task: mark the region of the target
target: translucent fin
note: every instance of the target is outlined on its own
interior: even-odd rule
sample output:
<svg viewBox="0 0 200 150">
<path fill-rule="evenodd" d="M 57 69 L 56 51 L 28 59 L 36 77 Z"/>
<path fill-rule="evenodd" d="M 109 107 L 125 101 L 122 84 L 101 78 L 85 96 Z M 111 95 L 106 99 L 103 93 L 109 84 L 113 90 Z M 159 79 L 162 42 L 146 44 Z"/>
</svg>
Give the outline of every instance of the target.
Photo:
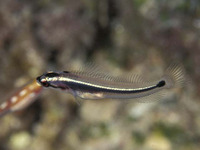
<svg viewBox="0 0 200 150">
<path fill-rule="evenodd" d="M 79 106 L 83 103 L 83 99 L 79 98 L 81 97 L 75 96 L 74 97 L 76 102 Z"/>
<path fill-rule="evenodd" d="M 112 80 L 112 76 L 111 76 L 101 70 L 104 70 L 99 66 L 96 65 L 92 63 L 88 63 L 82 66 L 82 67 L 75 70 L 73 69 L 72 69 L 68 71 L 74 74 L 79 76 L 83 76 L 101 79 L 108 80 Z"/>
<path fill-rule="evenodd" d="M 93 76 L 93 75 L 102 74 L 101 69 L 102 71 L 101 67 L 95 64 L 90 62 L 91 63 L 87 63 L 85 64 L 81 67 L 77 69 L 76 70 L 75 72 L 73 68 L 71 71 L 72 72 L 78 75 L 85 75 L 85 74 Z"/>
<path fill-rule="evenodd" d="M 165 72 L 164 77 L 163 75 L 163 80 L 167 81 L 166 82 L 166 87 L 168 88 L 181 87 L 185 86 L 186 82 L 186 73 L 182 65 L 177 63 L 174 63 L 170 65 Z"/>
<path fill-rule="evenodd" d="M 127 78 L 130 82 L 135 83 L 142 83 L 146 82 L 144 78 L 140 75 L 131 75 L 127 76 L 129 78 Z"/>
<path fill-rule="evenodd" d="M 71 72 L 73 73 L 80 76 L 92 77 L 93 78 L 100 79 L 104 80 L 109 81 L 119 82 L 123 84 L 124 83 L 146 83 L 148 82 L 143 79 L 145 78 L 143 78 L 139 75 L 130 74 L 130 75 L 113 76 L 107 73 L 99 72 L 101 71 L 97 72 L 87 72 L 83 71 L 85 72 Z"/>
<path fill-rule="evenodd" d="M 144 103 L 148 103 L 161 102 L 163 100 L 167 93 L 165 90 L 161 90 L 163 91 L 160 91 L 156 93 L 154 93 L 150 95 L 136 98 L 130 99 L 117 99 L 116 100 L 120 100 L 122 102 L 128 103 L 133 102 Z M 116 99 L 114 99 L 112 99 L 114 100 Z"/>
<path fill-rule="evenodd" d="M 91 77 L 97 79 L 102 79 L 102 80 L 118 82 L 125 83 L 144 83 L 146 82 L 142 76 L 141 75 L 133 74 L 125 74 L 118 76 L 113 75 L 107 72 L 100 66 L 93 63 L 87 63 L 82 66 L 83 67 L 76 69 L 72 69 L 68 71 L 76 75 L 80 76 Z"/>
<path fill-rule="evenodd" d="M 187 81 L 186 80 L 186 73 L 184 68 L 181 64 L 177 63 L 172 63 L 166 70 L 164 74 L 164 75 L 161 80 L 165 80 L 166 82 L 166 88 L 174 88 L 181 87 L 185 86 Z M 147 96 L 142 97 L 135 99 L 139 102 L 145 103 L 148 102 L 158 102 L 164 98 L 168 91 L 165 89 L 160 90 L 160 91 Z"/>
<path fill-rule="evenodd" d="M 144 103 L 158 102 L 162 101 L 163 97 L 165 97 L 166 93 L 166 92 L 167 91 L 163 90 L 161 91 L 160 91 L 156 93 L 146 96 L 138 98 L 136 98 L 137 102 Z"/>
<path fill-rule="evenodd" d="M 182 87 L 186 85 L 186 73 L 183 66 L 181 64 L 177 63 L 172 63 L 166 70 L 164 74 L 164 75 L 161 80 L 165 80 L 166 82 L 166 88 L 171 88 Z M 165 89 L 163 89 L 159 91 L 150 95 L 138 98 L 135 99 L 139 102 L 145 103 L 150 102 L 158 102 L 164 98 L 168 91 Z"/>
<path fill-rule="evenodd" d="M 136 74 L 127 74 L 129 75 L 124 75 L 119 77 L 115 77 L 115 80 L 114 81 L 122 82 L 129 83 L 145 83 L 148 81 L 144 81 L 146 80 L 140 75 Z"/>
</svg>

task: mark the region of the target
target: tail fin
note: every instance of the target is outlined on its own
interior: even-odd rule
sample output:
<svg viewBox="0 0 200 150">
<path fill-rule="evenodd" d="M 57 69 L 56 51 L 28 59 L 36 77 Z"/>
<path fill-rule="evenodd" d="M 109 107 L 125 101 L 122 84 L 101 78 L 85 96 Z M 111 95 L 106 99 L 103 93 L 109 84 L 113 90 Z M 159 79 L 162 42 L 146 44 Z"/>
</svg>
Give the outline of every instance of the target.
<svg viewBox="0 0 200 150">
<path fill-rule="evenodd" d="M 186 85 L 186 73 L 184 68 L 181 64 L 175 63 L 174 63 L 170 65 L 166 70 L 164 75 L 162 79 L 166 81 L 166 88 L 182 87 Z"/>
</svg>

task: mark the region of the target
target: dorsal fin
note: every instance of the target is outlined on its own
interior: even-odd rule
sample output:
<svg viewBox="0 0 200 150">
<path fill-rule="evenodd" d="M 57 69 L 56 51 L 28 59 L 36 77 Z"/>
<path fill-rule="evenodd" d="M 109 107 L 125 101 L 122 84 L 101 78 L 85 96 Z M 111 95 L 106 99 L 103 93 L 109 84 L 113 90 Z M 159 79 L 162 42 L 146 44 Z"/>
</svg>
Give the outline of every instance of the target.
<svg viewBox="0 0 200 150">
<path fill-rule="evenodd" d="M 101 70 L 103 70 L 101 66 L 96 65 L 93 63 L 88 63 L 77 69 L 73 69 L 68 71 L 69 72 L 79 76 L 84 76 L 93 78 L 100 79 L 107 81 L 111 81 L 123 83 L 132 83 L 141 84 L 141 83 L 145 84 L 149 83 L 149 81 L 145 79 L 145 78 L 138 74 L 125 73 L 121 75 L 118 76 L 112 75 L 111 74 L 104 71 Z M 110 72 L 112 73 L 111 70 Z"/>
</svg>

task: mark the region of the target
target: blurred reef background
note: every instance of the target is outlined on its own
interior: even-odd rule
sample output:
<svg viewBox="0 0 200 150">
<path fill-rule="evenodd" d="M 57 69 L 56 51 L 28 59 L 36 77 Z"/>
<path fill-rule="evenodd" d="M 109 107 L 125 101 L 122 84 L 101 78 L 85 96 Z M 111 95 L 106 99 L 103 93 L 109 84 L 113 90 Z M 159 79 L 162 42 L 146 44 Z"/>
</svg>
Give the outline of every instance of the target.
<svg viewBox="0 0 200 150">
<path fill-rule="evenodd" d="M 46 89 L 32 105 L 22 111 L 6 115 L 0 119 L 0 150 L 116 150 L 199 150 L 200 144 L 200 48 L 200 0 L 194 0 L 79 0 L 33 0 L 0 0 L 0 90 L 1 104 L 8 95 L 24 84 L 49 70 L 59 71 L 68 69 L 68 67 L 79 68 L 84 64 L 91 61 L 99 65 L 107 71 L 117 75 L 128 72 L 132 72 L 153 78 L 162 74 L 165 68 L 170 62 L 175 61 L 182 63 L 186 70 L 191 83 L 182 89 L 175 89 L 158 102 L 152 103 L 137 103 L 133 102 L 123 103 L 111 100 L 86 101 L 79 106 L 72 96 L 63 92 Z"/>
</svg>

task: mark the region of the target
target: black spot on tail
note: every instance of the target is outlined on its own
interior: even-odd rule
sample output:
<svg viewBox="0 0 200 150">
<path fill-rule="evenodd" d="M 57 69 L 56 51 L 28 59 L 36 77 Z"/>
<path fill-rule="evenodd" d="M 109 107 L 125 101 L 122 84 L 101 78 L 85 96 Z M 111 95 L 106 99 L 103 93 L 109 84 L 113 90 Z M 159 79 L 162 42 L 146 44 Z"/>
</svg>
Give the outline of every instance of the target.
<svg viewBox="0 0 200 150">
<path fill-rule="evenodd" d="M 157 85 L 157 87 L 162 87 L 166 85 L 166 82 L 164 80 L 160 81 Z"/>
</svg>

